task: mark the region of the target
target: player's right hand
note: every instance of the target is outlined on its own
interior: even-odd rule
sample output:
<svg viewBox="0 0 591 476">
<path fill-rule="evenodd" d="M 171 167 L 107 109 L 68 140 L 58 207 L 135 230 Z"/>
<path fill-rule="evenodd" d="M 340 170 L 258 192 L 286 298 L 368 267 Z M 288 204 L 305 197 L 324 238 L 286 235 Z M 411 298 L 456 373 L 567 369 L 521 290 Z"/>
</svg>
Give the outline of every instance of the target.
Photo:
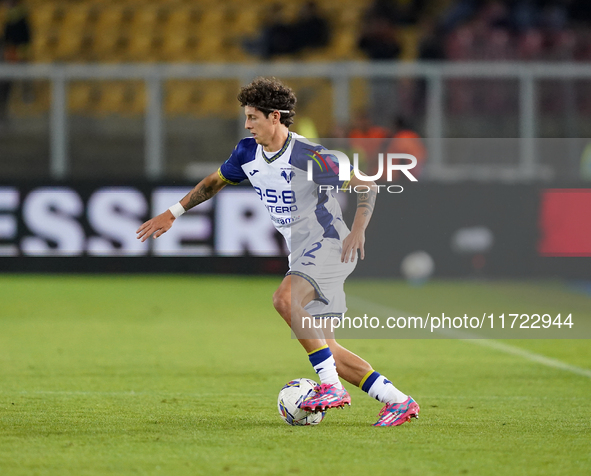
<svg viewBox="0 0 591 476">
<path fill-rule="evenodd" d="M 139 239 L 143 242 L 151 236 L 153 235 L 154 240 L 170 229 L 175 219 L 170 211 L 166 210 L 165 212 L 153 218 L 142 224 L 136 232 L 137 234 L 137 239 Z"/>
</svg>

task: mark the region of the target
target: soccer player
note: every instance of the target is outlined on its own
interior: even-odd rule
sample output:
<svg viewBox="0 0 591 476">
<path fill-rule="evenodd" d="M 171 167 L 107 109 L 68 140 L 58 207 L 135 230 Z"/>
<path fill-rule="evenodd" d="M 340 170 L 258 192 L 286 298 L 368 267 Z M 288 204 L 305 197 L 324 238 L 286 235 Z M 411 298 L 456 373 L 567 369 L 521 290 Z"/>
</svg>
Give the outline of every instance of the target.
<svg viewBox="0 0 591 476">
<path fill-rule="evenodd" d="M 315 393 L 302 403 L 301 408 L 310 411 L 319 411 L 351 404 L 350 396 L 341 383 L 339 378 L 358 386 L 372 397 L 385 404 L 374 426 L 396 426 L 418 417 L 419 406 L 411 397 L 401 392 L 385 377 L 372 369 L 368 363 L 336 342 L 331 334 L 304 324 L 308 320 L 342 317 L 346 311 L 344 280 L 355 269 L 357 252 L 364 259 L 365 230 L 372 215 L 376 197 L 374 182 L 362 181 L 352 174 L 349 182 L 340 181 L 334 156 L 322 153 L 326 149 L 288 130 L 293 121 L 296 98 L 292 90 L 274 78 L 259 78 L 241 89 L 238 98 L 246 116 L 245 127 L 253 136 L 241 140 L 227 161 L 215 172 L 198 183 L 192 191 L 165 212 L 144 223 L 136 232 L 143 243 L 150 236 L 157 238 L 170 229 L 176 219 L 186 211 L 211 198 L 228 184 L 234 185 L 248 179 L 264 203 L 276 228 L 286 239 L 290 251 L 288 272 L 273 297 L 274 307 L 296 334 L 321 382 L 315 389 Z M 346 188 L 363 185 L 368 192 L 358 194 L 356 215 L 350 232 L 343 220 L 340 207 L 330 187 Z M 308 180 L 307 166 L 312 161 L 312 181 Z"/>
</svg>

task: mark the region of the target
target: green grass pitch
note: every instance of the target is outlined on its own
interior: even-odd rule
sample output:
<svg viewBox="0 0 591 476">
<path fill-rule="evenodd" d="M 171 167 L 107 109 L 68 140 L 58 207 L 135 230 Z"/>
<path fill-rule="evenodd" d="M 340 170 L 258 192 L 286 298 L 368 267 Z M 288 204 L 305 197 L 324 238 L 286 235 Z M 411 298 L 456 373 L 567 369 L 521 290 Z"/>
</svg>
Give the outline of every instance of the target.
<svg viewBox="0 0 591 476">
<path fill-rule="evenodd" d="M 249 474 L 494 475 L 591 475 L 591 378 L 498 350 L 459 340 L 348 340 L 342 342 L 363 357 L 421 404 L 420 419 L 396 428 L 372 428 L 381 405 L 351 385 L 352 407 L 331 411 L 318 427 L 290 427 L 280 420 L 276 407 L 277 392 L 285 382 L 298 377 L 315 377 L 306 355 L 272 307 L 271 296 L 281 278 L 184 276 L 4 276 L 0 277 L 0 475 L 142 475 Z M 499 311 L 508 303 L 526 312 L 541 303 L 551 312 L 570 310 L 582 319 L 591 320 L 591 297 L 573 292 L 560 282 L 542 283 L 437 281 L 417 289 L 396 281 L 361 283 L 369 295 L 381 286 L 390 300 L 381 304 L 420 313 L 434 307 L 453 313 Z M 585 369 L 591 369 L 591 347 L 588 340 L 522 340 L 503 343 Z"/>
</svg>

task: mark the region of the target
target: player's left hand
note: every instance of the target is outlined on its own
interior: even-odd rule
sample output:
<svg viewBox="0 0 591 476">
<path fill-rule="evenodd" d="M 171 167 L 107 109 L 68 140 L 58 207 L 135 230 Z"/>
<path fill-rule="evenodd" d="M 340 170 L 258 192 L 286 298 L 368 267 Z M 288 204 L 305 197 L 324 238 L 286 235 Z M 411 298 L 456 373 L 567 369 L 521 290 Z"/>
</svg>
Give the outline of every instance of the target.
<svg viewBox="0 0 591 476">
<path fill-rule="evenodd" d="M 353 263 L 358 249 L 359 251 L 361 261 L 364 259 L 364 252 L 365 234 L 364 230 L 354 230 L 343 240 L 343 245 L 341 257 L 341 262 L 349 263 L 349 259 Z"/>
</svg>

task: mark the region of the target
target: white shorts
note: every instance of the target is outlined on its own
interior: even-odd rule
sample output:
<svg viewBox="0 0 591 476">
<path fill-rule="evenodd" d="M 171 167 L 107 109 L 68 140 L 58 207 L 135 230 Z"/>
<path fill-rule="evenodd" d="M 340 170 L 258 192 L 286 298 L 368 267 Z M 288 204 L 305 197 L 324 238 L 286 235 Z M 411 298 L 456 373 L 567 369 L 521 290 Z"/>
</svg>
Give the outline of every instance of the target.
<svg viewBox="0 0 591 476">
<path fill-rule="evenodd" d="M 311 316 L 320 318 L 337 317 L 342 317 L 347 310 L 344 288 L 344 282 L 354 269 L 357 261 L 345 263 L 341 262 L 342 245 L 341 241 L 333 238 L 325 238 L 317 242 L 313 243 L 305 249 L 301 256 L 291 263 L 290 269 L 287 275 L 297 275 L 307 280 L 316 289 L 317 297 L 304 307 Z"/>
</svg>

